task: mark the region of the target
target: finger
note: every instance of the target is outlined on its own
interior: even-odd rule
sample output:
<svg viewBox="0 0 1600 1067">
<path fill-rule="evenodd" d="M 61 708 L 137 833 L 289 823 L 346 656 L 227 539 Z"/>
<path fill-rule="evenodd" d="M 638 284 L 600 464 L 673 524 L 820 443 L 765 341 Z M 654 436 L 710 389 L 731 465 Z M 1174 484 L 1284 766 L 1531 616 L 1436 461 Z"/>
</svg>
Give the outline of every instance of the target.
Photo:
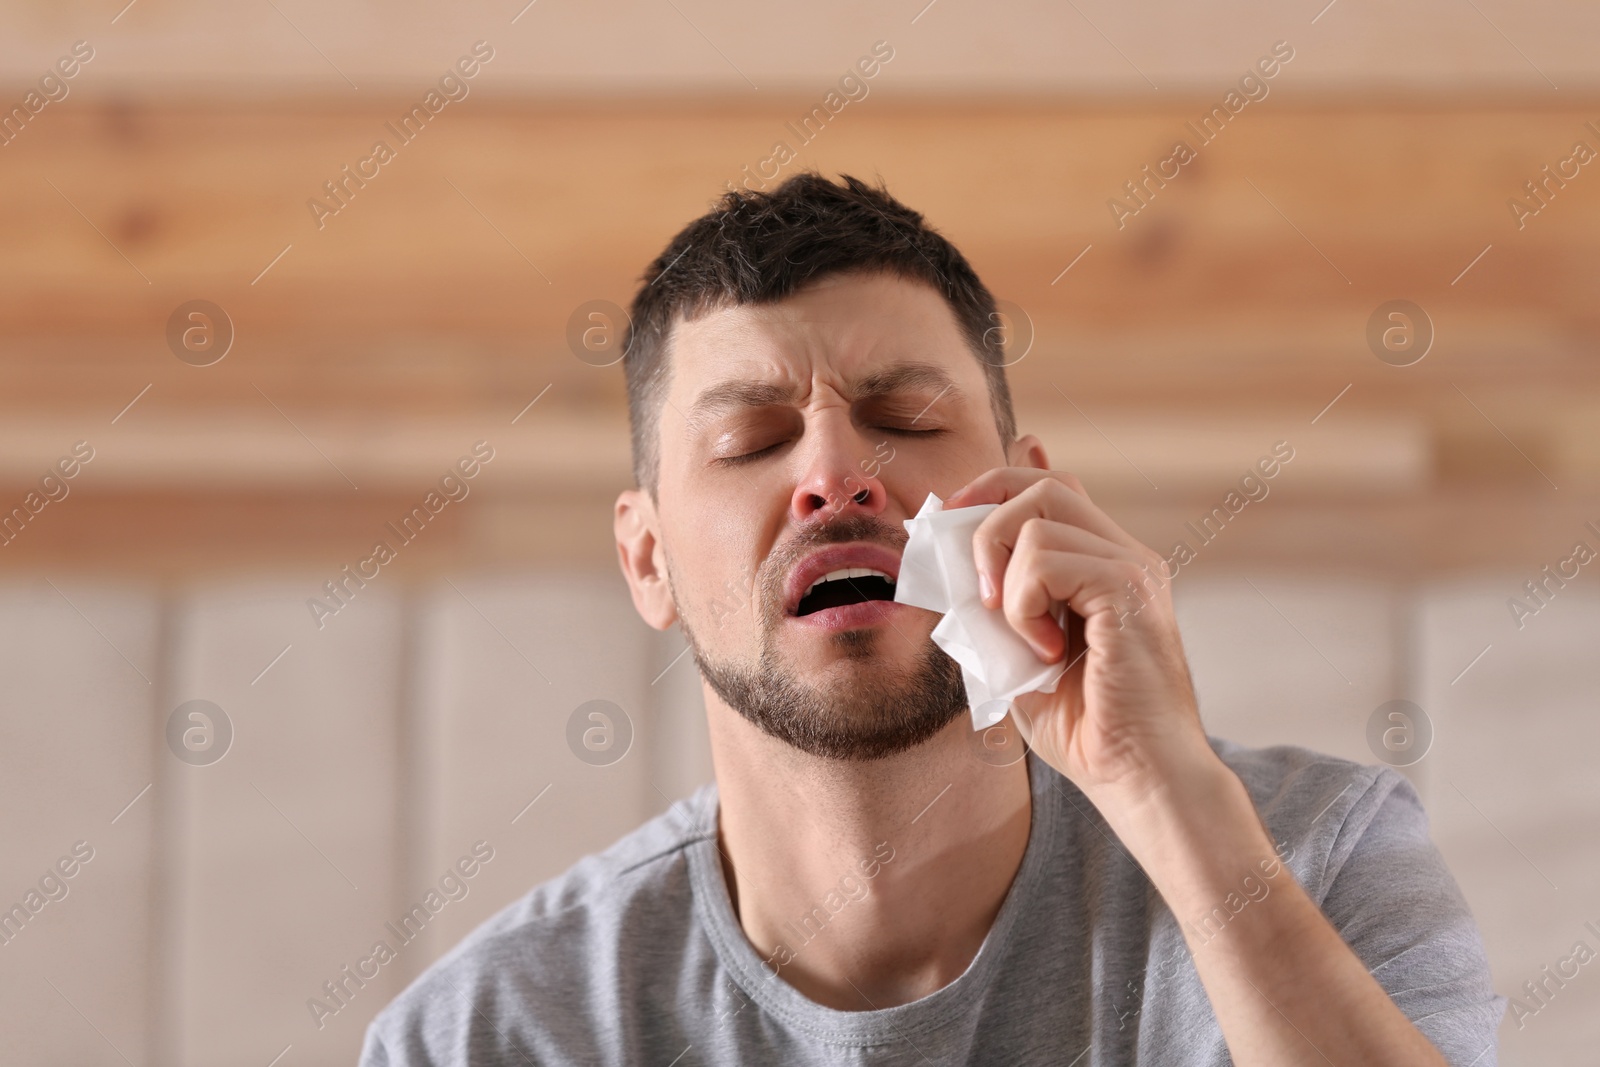
<svg viewBox="0 0 1600 1067">
<path fill-rule="evenodd" d="M 1129 581 L 1137 583 L 1144 573 L 1138 565 L 1126 560 L 1052 549 L 1029 550 L 1008 569 L 1004 590 L 1005 602 L 1004 614 L 1013 629 L 1025 638 L 1044 662 L 1058 662 L 1067 650 L 1067 638 L 1052 613 L 1059 601 L 1084 618 L 1104 611 L 1123 611 Z"/>
<path fill-rule="evenodd" d="M 1120 550 L 1114 554 L 1127 555 L 1158 568 L 1160 556 L 1126 532 L 1101 510 L 1063 482 L 1051 477 L 1036 480 L 1002 504 L 980 524 L 974 534 L 974 557 L 979 575 L 980 590 L 993 593 L 999 590 L 1007 563 L 1023 528 L 1031 519 L 1042 519 L 1078 527 L 1100 538 L 1108 551 L 1113 546 Z M 993 595 L 984 597 L 985 604 L 995 606 Z"/>
<path fill-rule="evenodd" d="M 1056 473 L 1035 468 L 997 467 L 986 471 L 963 486 L 944 501 L 947 508 L 1004 502 L 1038 480 L 1051 476 Z"/>
<path fill-rule="evenodd" d="M 998 467 L 985 472 L 953 493 L 945 502 L 946 507 L 974 506 L 985 503 L 1000 503 L 1037 481 L 1047 477 L 1062 481 L 1088 500 L 1089 494 L 1076 474 L 1065 471 L 1049 471 L 1028 467 Z"/>
<path fill-rule="evenodd" d="M 1062 513 L 1045 516 L 1084 526 L 1112 540 L 1133 546 L 1143 546 L 1124 531 L 1104 512 L 1091 502 L 1081 488 L 1081 481 L 1068 472 L 1042 471 L 1031 468 L 995 468 L 978 477 L 945 502 L 946 508 L 973 506 L 989 503 L 1004 505 L 1029 494 L 1043 494 L 1040 498 L 1062 509 Z"/>
<path fill-rule="evenodd" d="M 1000 578 L 999 585 L 1003 585 L 1004 576 L 1020 556 L 1026 556 L 1044 550 L 1066 551 L 1126 561 L 1138 565 L 1149 565 L 1135 551 L 1081 527 L 1037 516 L 1024 518 L 1011 544 L 988 536 L 981 540 L 981 550 L 986 557 L 980 563 L 980 572 L 987 564 Z M 988 606 L 998 608 L 1005 603 L 1004 591 L 1001 587 Z M 980 540 L 974 537 L 975 558 L 980 551 Z"/>
</svg>

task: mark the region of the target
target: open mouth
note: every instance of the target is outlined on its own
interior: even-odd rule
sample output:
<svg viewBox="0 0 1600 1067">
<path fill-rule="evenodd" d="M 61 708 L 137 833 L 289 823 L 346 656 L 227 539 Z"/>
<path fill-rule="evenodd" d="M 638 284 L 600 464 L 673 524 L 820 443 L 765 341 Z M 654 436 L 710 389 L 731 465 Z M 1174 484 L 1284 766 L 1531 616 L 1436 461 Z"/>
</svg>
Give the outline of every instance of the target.
<svg viewBox="0 0 1600 1067">
<path fill-rule="evenodd" d="M 795 612 L 796 616 L 805 616 L 830 608 L 872 601 L 893 601 L 895 592 L 895 582 L 890 576 L 879 570 L 862 567 L 850 567 L 830 571 L 813 583 L 801 598 Z"/>
</svg>

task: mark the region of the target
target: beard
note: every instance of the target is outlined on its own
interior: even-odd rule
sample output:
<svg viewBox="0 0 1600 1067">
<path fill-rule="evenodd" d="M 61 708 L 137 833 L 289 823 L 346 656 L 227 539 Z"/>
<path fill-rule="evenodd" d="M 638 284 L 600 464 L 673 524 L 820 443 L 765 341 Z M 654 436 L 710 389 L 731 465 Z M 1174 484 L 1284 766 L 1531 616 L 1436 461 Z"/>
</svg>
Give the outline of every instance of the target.
<svg viewBox="0 0 1600 1067">
<path fill-rule="evenodd" d="M 882 633 L 875 629 L 853 629 L 828 635 L 833 645 L 853 667 L 847 672 L 833 671 L 835 684 L 821 685 L 803 678 L 783 657 L 777 634 L 784 617 L 784 579 L 797 561 L 814 548 L 824 544 L 865 541 L 901 548 L 908 535 L 870 515 L 854 514 L 809 527 L 772 552 L 758 572 L 750 592 L 753 608 L 760 614 L 760 651 L 755 663 L 716 662 L 696 639 L 681 610 L 680 624 L 701 675 L 724 702 L 764 732 L 807 754 L 833 760 L 870 761 L 895 756 L 927 741 L 967 710 L 967 696 L 959 665 L 928 639 L 914 664 L 903 668 L 877 662 Z"/>
</svg>

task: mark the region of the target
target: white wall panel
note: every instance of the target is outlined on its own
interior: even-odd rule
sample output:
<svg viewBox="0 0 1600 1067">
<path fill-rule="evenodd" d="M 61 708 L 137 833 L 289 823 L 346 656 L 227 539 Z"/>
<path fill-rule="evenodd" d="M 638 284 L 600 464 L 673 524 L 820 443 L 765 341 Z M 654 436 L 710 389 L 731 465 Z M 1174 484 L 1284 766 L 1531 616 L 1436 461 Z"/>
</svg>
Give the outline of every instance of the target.
<svg viewBox="0 0 1600 1067">
<path fill-rule="evenodd" d="M 1177 577 L 1173 600 L 1198 693 L 1203 720 L 1209 733 L 1248 745 L 1295 744 L 1361 762 L 1378 762 L 1366 742 L 1367 721 L 1376 708 L 1390 699 L 1406 698 L 1399 659 L 1404 653 L 1395 596 L 1385 585 L 1370 580 L 1249 570 Z"/>
<path fill-rule="evenodd" d="M 390 966 L 319 1029 L 307 1001 L 345 965 L 368 953 L 395 904 L 396 712 L 400 674 L 400 601 L 396 590 L 368 587 L 319 632 L 305 604 L 322 577 L 307 574 L 199 591 L 186 602 L 180 619 L 174 703 L 200 697 L 217 703 L 234 723 L 231 751 L 206 767 L 171 761 L 170 779 L 178 793 L 174 894 L 167 904 L 173 936 L 172 1060 L 180 1064 L 263 1066 L 290 1044 L 294 1064 L 353 1063 L 367 1018 L 399 989 L 399 975 Z M 287 644 L 283 658 L 261 673 Z"/>
<path fill-rule="evenodd" d="M 0 947 L 0 1004 L 5 1004 L 2 1059 L 18 1063 L 80 1063 L 147 1062 L 149 1007 L 142 980 L 149 964 L 152 798 L 148 792 L 156 744 L 152 729 L 158 658 L 159 602 L 153 590 L 54 579 L 57 589 L 42 579 L 9 581 L 0 590 L 0 874 L 0 908 L 8 910 L 25 899 L 78 841 L 85 841 L 93 856 L 70 877 L 45 887 L 61 899 L 33 898 L 38 911 Z"/>
<path fill-rule="evenodd" d="M 1555 593 L 1549 604 L 1518 628 L 1506 600 L 1518 594 L 1532 573 L 1493 575 L 1433 590 L 1422 605 L 1421 677 L 1426 681 L 1423 702 L 1437 722 L 1436 750 L 1431 754 L 1428 804 L 1435 834 L 1483 928 L 1499 992 L 1525 998 L 1523 983 L 1544 978 L 1540 969 L 1569 955 L 1579 939 L 1600 953 L 1600 938 L 1584 928 L 1588 920 L 1600 927 L 1600 718 L 1600 594 L 1584 587 L 1587 575 Z M 1553 997 L 1519 1028 L 1510 1010 L 1501 1032 L 1503 1067 L 1589 1062 L 1600 1039 L 1600 974 L 1591 963 Z"/>
<path fill-rule="evenodd" d="M 419 894 L 479 839 L 492 844 L 496 857 L 475 877 L 469 897 L 444 909 L 430 927 L 421 960 L 441 953 L 484 918 L 531 887 L 562 872 L 584 854 L 600 851 L 664 805 L 650 783 L 650 749 L 658 732 L 650 704 L 658 635 L 637 617 L 620 574 L 543 572 L 534 574 L 459 577 L 432 591 L 420 641 L 426 668 L 422 682 L 420 744 L 430 787 L 424 818 L 427 863 L 412 873 Z M 580 761 L 567 742 L 568 719 L 581 704 L 606 699 L 621 708 L 634 733 L 627 753 L 606 766 Z"/>
</svg>

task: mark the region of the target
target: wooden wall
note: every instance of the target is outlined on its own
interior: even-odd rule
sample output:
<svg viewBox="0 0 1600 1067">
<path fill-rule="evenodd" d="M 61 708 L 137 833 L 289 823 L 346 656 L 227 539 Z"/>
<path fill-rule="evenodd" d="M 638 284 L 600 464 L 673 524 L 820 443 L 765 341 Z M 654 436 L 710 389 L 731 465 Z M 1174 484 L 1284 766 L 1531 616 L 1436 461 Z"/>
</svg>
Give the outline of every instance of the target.
<svg viewBox="0 0 1600 1067">
<path fill-rule="evenodd" d="M 305 203 L 380 133 L 400 98 L 333 110 L 323 102 L 210 105 L 142 100 L 48 114 L 7 150 L 0 218 L 11 254 L 1 263 L 0 482 L 19 490 L 80 438 L 98 449 L 76 496 L 39 519 L 51 535 L 19 538 L 0 560 L 163 568 L 340 551 L 478 439 L 492 439 L 502 455 L 454 536 L 465 554 L 583 552 L 552 530 L 508 538 L 529 498 L 605 498 L 627 480 L 620 371 L 579 361 L 564 340 L 567 317 L 587 299 L 627 304 L 644 262 L 777 138 L 802 98 L 759 109 L 685 100 L 644 105 L 482 106 L 444 113 L 319 231 Z M 880 177 L 964 248 L 996 293 L 1022 307 L 1035 328 L 1033 348 L 1011 371 L 1025 424 L 1056 445 L 1056 461 L 1124 500 L 1153 541 L 1275 439 L 1304 440 L 1316 476 L 1282 488 L 1315 526 L 1319 501 L 1370 512 L 1392 539 L 1382 554 L 1413 568 L 1512 559 L 1590 514 L 1600 460 L 1595 248 L 1600 202 L 1583 171 L 1519 232 L 1505 202 L 1588 131 L 1586 105 L 1350 101 L 1309 106 L 1269 100 L 1246 110 L 1119 230 L 1106 203 L 1205 108 L 1199 98 L 1163 106 L 1056 106 L 1022 102 L 891 104 L 840 115 L 793 165 Z M 1418 302 L 1432 319 L 1436 341 L 1422 362 L 1401 368 L 1377 360 L 1364 339 L 1372 311 L 1396 297 Z M 195 297 L 221 304 L 234 323 L 233 349 L 213 367 L 180 363 L 163 336 L 172 310 Z M 1329 532 L 1316 551 L 1361 554 L 1351 537 Z"/>
</svg>

